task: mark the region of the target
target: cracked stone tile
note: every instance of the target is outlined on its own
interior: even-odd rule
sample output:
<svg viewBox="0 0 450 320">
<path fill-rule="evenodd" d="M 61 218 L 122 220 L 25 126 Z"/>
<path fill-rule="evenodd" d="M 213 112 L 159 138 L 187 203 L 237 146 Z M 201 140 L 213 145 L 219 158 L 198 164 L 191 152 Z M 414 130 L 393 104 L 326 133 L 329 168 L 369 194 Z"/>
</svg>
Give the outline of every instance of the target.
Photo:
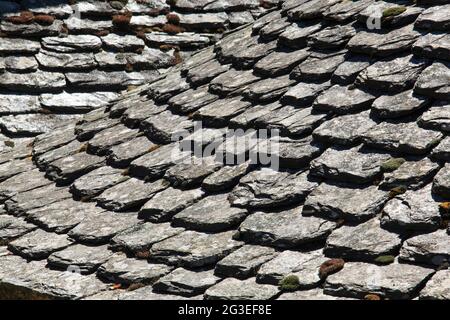
<svg viewBox="0 0 450 320">
<path fill-rule="evenodd" d="M 227 122 L 231 119 L 237 116 L 245 111 L 251 107 L 251 103 L 247 101 L 243 101 L 240 96 L 232 98 L 220 99 L 209 104 L 199 109 L 194 115 L 194 119 L 202 121 L 207 125 L 217 127 L 226 126 Z"/>
<path fill-rule="evenodd" d="M 350 182 L 360 184 L 368 183 L 373 181 L 381 175 L 381 164 L 390 159 L 390 155 L 382 153 L 376 153 L 360 146 L 345 150 L 336 148 L 329 148 L 319 157 L 315 159 L 311 162 L 311 174 L 325 178 L 345 182 Z"/>
<path fill-rule="evenodd" d="M 110 242 L 110 249 L 117 251 L 123 251 L 129 253 L 135 254 L 147 251 L 151 248 L 152 245 L 177 235 L 183 232 L 184 228 L 177 228 L 170 226 L 170 223 L 142 223 L 121 232 L 114 236 Z"/>
<path fill-rule="evenodd" d="M 302 82 L 294 86 L 287 91 L 281 99 L 281 102 L 297 106 L 309 106 L 316 98 L 319 94 L 330 87 L 331 87 L 330 81 L 322 83 L 304 83 Z"/>
<path fill-rule="evenodd" d="M 266 247 L 253 245 L 245 245 L 232 253 L 217 263 L 214 271 L 215 275 L 219 276 L 223 278 L 228 277 L 232 277 L 240 279 L 246 279 L 255 276 L 261 265 L 276 257 L 277 253 L 274 249 Z"/>
<path fill-rule="evenodd" d="M 382 297 L 390 299 L 410 299 L 414 297 L 417 292 L 432 274 L 434 270 L 405 264 L 392 264 L 385 266 L 378 266 L 365 263 L 356 262 L 346 264 L 343 270 L 328 277 L 325 283 L 324 289 L 324 293 L 336 296 L 362 298 L 367 294 L 376 294 Z"/>
<path fill-rule="evenodd" d="M 239 181 L 241 177 L 245 175 L 251 170 L 251 166 L 250 162 L 246 162 L 235 166 L 225 166 L 206 178 L 202 183 L 202 188 L 210 192 L 218 192 L 230 189 L 236 185 Z"/>
<path fill-rule="evenodd" d="M 180 234 L 153 245 L 150 251 L 150 259 L 167 264 L 190 268 L 194 268 L 212 265 L 243 245 L 243 243 L 232 239 L 234 231 L 211 234 L 200 233 L 195 231 L 185 231 Z"/>
<path fill-rule="evenodd" d="M 413 90 L 409 90 L 403 92 L 392 95 L 382 96 L 378 97 L 373 103 L 371 109 L 374 114 L 378 117 L 382 119 L 390 119 L 402 117 L 411 114 L 428 106 L 429 102 L 426 98 L 415 94 Z"/>
<path fill-rule="evenodd" d="M 296 208 L 285 211 L 269 213 L 257 212 L 249 215 L 239 227 L 239 234 L 242 239 L 249 243 L 267 245 L 282 248 L 290 248 L 325 239 L 335 227 L 335 223 L 333 222 L 314 217 L 305 217 L 301 215 L 302 207 Z"/>
<path fill-rule="evenodd" d="M 261 75 L 273 77 L 280 76 L 288 73 L 295 67 L 303 61 L 308 57 L 310 53 L 306 50 L 301 50 L 299 51 L 276 51 L 271 53 L 265 57 L 258 61 L 254 67 L 255 72 L 260 73 Z"/>
<path fill-rule="evenodd" d="M 412 48 L 413 53 L 418 56 L 433 59 L 438 59 L 449 60 L 450 50 L 450 35 L 443 33 L 429 33 L 419 38 L 414 44 Z"/>
<path fill-rule="evenodd" d="M 439 160 L 450 162 L 450 137 L 445 137 L 440 143 L 437 147 L 434 148 L 432 152 L 431 157 Z"/>
<path fill-rule="evenodd" d="M 38 37 L 57 36 L 60 32 L 63 26 L 63 22 L 59 20 L 55 20 L 51 25 L 41 25 L 36 22 L 33 22 L 29 24 L 16 24 L 6 21 L 1 21 L 0 26 L 1 31 L 9 36 L 34 37 Z"/>
<path fill-rule="evenodd" d="M 418 155 L 427 153 L 435 146 L 438 144 L 443 137 L 443 134 L 439 132 L 423 129 L 413 122 L 404 123 L 382 122 L 361 135 L 365 145 L 378 148 L 385 150 L 401 152 Z"/>
<path fill-rule="evenodd" d="M 67 190 L 66 188 L 58 187 L 52 184 L 46 186 L 20 193 L 19 193 L 6 201 L 5 204 L 7 212 L 15 216 L 21 216 L 25 214 L 29 211 L 33 209 L 43 207 L 62 200 L 66 199 L 71 198 L 71 194 Z"/>
<path fill-rule="evenodd" d="M 172 294 L 186 296 L 196 296 L 205 292 L 210 287 L 220 281 L 220 278 L 215 276 L 213 270 L 201 271 L 192 271 L 181 268 L 177 268 L 168 274 L 159 279 L 153 286 L 155 292 Z"/>
<path fill-rule="evenodd" d="M 145 136 L 140 136 L 128 141 L 114 146 L 110 148 L 107 158 L 107 163 L 115 167 L 125 168 L 134 160 L 141 156 L 148 153 L 153 149 L 158 146 L 152 142 Z"/>
<path fill-rule="evenodd" d="M 0 183 L 0 201 L 3 202 L 17 194 L 44 186 L 49 185 L 51 182 L 45 179 L 44 174 L 37 169 L 32 170 L 28 170 L 22 173 L 20 173 Z"/>
<path fill-rule="evenodd" d="M 126 110 L 124 110 L 121 116 L 121 122 L 125 124 L 128 128 L 138 128 L 143 122 L 145 120 L 166 111 L 166 106 L 157 105 L 152 101 L 147 98 L 141 98 L 137 100 L 133 100 L 131 106 L 127 103 Z"/>
<path fill-rule="evenodd" d="M 188 70 L 186 76 L 187 80 L 193 85 L 198 86 L 202 85 L 207 84 L 215 78 L 221 74 L 229 70 L 229 66 L 220 64 L 217 60 L 212 60 L 194 67 Z"/>
<path fill-rule="evenodd" d="M 352 52 L 366 54 L 372 56 L 376 55 L 377 56 L 384 57 L 405 51 L 410 50 L 414 42 L 420 37 L 420 33 L 414 30 L 414 25 L 411 24 L 404 27 L 385 32 L 369 32 L 363 31 L 359 32 L 348 42 L 347 46 L 348 50 Z"/>
<path fill-rule="evenodd" d="M 41 154 L 33 157 L 36 164 L 40 169 L 45 170 L 48 168 L 49 164 L 59 159 L 69 157 L 74 155 L 80 152 L 85 146 L 84 144 L 76 140 L 74 140 L 64 145 L 56 148 Z"/>
<path fill-rule="evenodd" d="M 218 97 L 208 92 L 207 86 L 204 86 L 197 89 L 191 89 L 177 95 L 171 98 L 168 103 L 173 111 L 184 114 L 188 114 L 194 112 L 203 107 L 217 100 Z"/>
<path fill-rule="evenodd" d="M 364 56 L 354 55 L 346 59 L 346 61 L 339 65 L 333 74 L 331 78 L 331 83 L 336 83 L 342 85 L 348 85 L 353 84 L 360 72 L 370 66 L 371 63 L 369 58 Z"/>
<path fill-rule="evenodd" d="M 323 252 L 326 256 L 340 258 L 346 260 L 356 260 L 371 261 L 379 256 L 396 255 L 402 244 L 401 239 L 398 235 L 385 230 L 381 228 L 379 219 L 375 218 L 354 227 L 348 226 L 344 226 L 338 229 L 334 230 L 328 238 Z"/>
<path fill-rule="evenodd" d="M 44 50 L 40 50 L 40 52 L 35 56 L 40 65 L 46 68 L 53 69 L 60 69 L 65 71 L 76 70 L 76 71 L 95 68 L 97 65 L 93 53 L 65 53 L 55 52 Z"/>
<path fill-rule="evenodd" d="M 419 15 L 424 9 L 420 7 L 416 6 L 405 6 L 405 10 L 398 14 L 393 15 L 388 13 L 393 9 L 395 13 L 396 8 L 401 7 L 402 3 L 392 3 L 384 1 L 376 1 L 369 5 L 363 11 L 359 13 L 357 17 L 359 21 L 365 24 L 369 21 L 369 25 L 378 23 L 372 19 L 380 19 L 381 28 L 398 27 L 414 22 Z"/>
<path fill-rule="evenodd" d="M 322 29 L 322 24 L 315 22 L 311 24 L 300 22 L 301 23 L 293 24 L 286 28 L 284 32 L 280 34 L 279 38 L 279 42 L 287 46 L 292 48 L 299 49 L 303 48 L 307 46 L 307 40 L 308 36 Z"/>
<path fill-rule="evenodd" d="M 105 190 L 125 181 L 130 178 L 123 175 L 123 170 L 109 167 L 105 166 L 92 171 L 85 175 L 75 180 L 73 184 L 70 187 L 70 192 L 78 198 L 83 199 L 90 199 L 98 195 Z"/>
<path fill-rule="evenodd" d="M 289 292 L 284 293 L 277 298 L 277 300 L 299 301 L 308 300 L 326 301 L 329 300 L 354 300 L 350 298 L 338 297 L 334 297 L 323 293 L 323 289 L 321 288 L 316 288 L 318 289 L 313 289 L 305 291 L 301 291 Z"/>
<path fill-rule="evenodd" d="M 351 19 L 366 8 L 366 7 L 374 2 L 373 0 L 362 0 L 364 1 L 348 2 L 341 2 L 336 4 L 332 6 L 327 9 L 322 13 L 325 18 L 328 19 L 339 22 L 343 22 L 347 21 Z"/>
<path fill-rule="evenodd" d="M 153 283 L 170 272 L 174 268 L 161 264 L 151 264 L 144 260 L 139 260 L 125 257 L 127 256 L 119 253 L 115 254 L 99 267 L 96 274 L 101 278 L 105 279 L 114 283 L 129 285 L 130 284 L 151 284 Z"/>
<path fill-rule="evenodd" d="M 131 178 L 110 188 L 105 190 L 105 191 L 95 198 L 99 206 L 100 206 L 109 210 L 120 211 L 128 210 L 139 207 L 151 198 L 158 192 L 168 188 L 168 184 L 165 180 L 160 180 L 152 182 L 147 182 L 133 178 Z"/>
<path fill-rule="evenodd" d="M 6 115 L 13 114 L 29 113 L 38 112 L 41 108 L 39 103 L 38 96 L 32 95 L 20 94 L 22 95 L 10 94 L 0 94 L 0 114 Z"/>
<path fill-rule="evenodd" d="M 313 215 L 333 219 L 337 219 L 342 218 L 349 221 L 361 222 L 370 219 L 379 213 L 388 199 L 388 194 L 380 190 L 375 186 L 360 188 L 351 187 L 346 185 L 339 185 L 321 183 L 306 199 L 303 209 L 303 215 Z"/>
<path fill-rule="evenodd" d="M 319 50 L 323 50 L 336 49 L 344 47 L 350 39 L 353 39 L 357 34 L 356 30 L 352 24 L 348 24 L 346 25 L 340 25 L 327 27 L 320 31 L 309 36 L 308 39 L 308 45 L 313 48 Z"/>
<path fill-rule="evenodd" d="M 450 102 L 438 102 L 433 104 L 431 108 L 422 115 L 418 120 L 419 125 L 425 128 L 435 130 L 439 130 L 445 132 L 450 132 Z"/>
<path fill-rule="evenodd" d="M 168 181 L 173 186 L 177 188 L 184 189 L 190 189 L 195 187 L 199 187 L 204 179 L 208 176 L 219 170 L 223 166 L 222 162 L 216 160 L 214 156 L 205 157 L 201 158 L 193 156 L 193 157 L 173 166 L 167 170 L 163 178 Z"/>
<path fill-rule="evenodd" d="M 22 173 L 24 172 L 28 172 L 34 169 L 34 167 L 33 163 L 30 158 L 27 158 L 23 159 L 15 159 L 11 161 L 0 164 L 0 181 L 4 181 L 12 177 Z"/>
<path fill-rule="evenodd" d="M 95 276 L 87 276 L 72 272 L 64 272 L 56 271 L 45 268 L 45 262 L 43 261 L 26 263 L 24 260 L 15 256 L 5 258 L 2 263 L 6 264 L 6 269 L 13 267 L 17 272 L 8 272 L 2 279 L 3 283 L 14 288 L 24 288 L 25 296 L 30 298 L 57 299 L 69 299 L 76 300 L 88 296 L 96 294 L 107 289 L 107 285 L 98 280 Z M 18 297 L 24 297 L 19 292 Z"/>
<path fill-rule="evenodd" d="M 436 273 L 427 283 L 424 289 L 421 290 L 419 298 L 422 300 L 448 300 L 450 297 L 450 270 L 441 270 Z"/>
<path fill-rule="evenodd" d="M 64 74 L 56 72 L 50 72 L 38 70 L 37 72 L 24 74 L 18 73 L 12 73 L 7 71 L 3 73 L 0 82 L 0 87 L 4 87 L 6 89 L 28 93 L 33 92 L 37 92 L 52 91 L 64 88 L 66 85 L 66 80 Z"/>
<path fill-rule="evenodd" d="M 409 189 L 420 189 L 431 181 L 440 168 L 439 164 L 431 161 L 427 158 L 417 161 L 408 161 L 402 164 L 399 168 L 392 172 L 385 173 L 384 178 L 380 186 L 385 189 L 390 189 L 403 186 Z"/>
<path fill-rule="evenodd" d="M 145 44 L 143 40 L 135 36 L 131 35 L 120 35 L 112 33 L 107 35 L 100 38 L 104 46 L 111 49 L 118 50 L 135 51 L 135 50 L 144 48 Z"/>
<path fill-rule="evenodd" d="M 148 44 L 157 46 L 162 45 L 172 45 L 177 46 L 184 49 L 197 49 L 205 47 L 211 44 L 211 40 L 207 35 L 197 34 L 190 32 L 179 33 L 175 35 L 172 35 L 161 32 L 152 32 L 145 34 L 145 39 Z"/>
<path fill-rule="evenodd" d="M 240 46 L 236 48 L 234 52 L 231 52 L 229 57 L 223 55 L 223 59 L 232 59 L 233 65 L 239 69 L 247 69 L 251 67 L 258 61 L 272 52 L 276 47 L 276 41 L 266 43 L 258 41 L 256 38 L 251 38 L 247 41 L 242 41 Z"/>
<path fill-rule="evenodd" d="M 281 33 L 288 27 L 293 23 L 286 18 L 288 17 L 280 17 L 276 19 L 274 19 L 261 28 L 260 28 L 258 33 L 259 33 L 261 39 L 265 41 L 272 40 L 276 40 Z"/>
<path fill-rule="evenodd" d="M 434 6 L 427 9 L 422 12 L 420 16 L 416 19 L 415 26 L 418 28 L 427 30 L 431 30 L 448 31 L 450 28 L 450 20 L 449 16 L 450 8 L 450 4 L 439 6 Z"/>
<path fill-rule="evenodd" d="M 361 139 L 361 135 L 368 131 L 376 125 L 376 122 L 370 118 L 370 111 L 364 111 L 357 114 L 350 114 L 336 117 L 323 123 L 313 131 L 313 135 L 314 139 L 330 144 L 349 145 L 357 144 Z"/>
<path fill-rule="evenodd" d="M 339 52 L 328 53 L 314 52 L 303 62 L 298 66 L 292 70 L 291 75 L 294 79 L 299 80 L 311 82 L 325 81 L 329 80 L 331 76 L 335 71 L 345 60 L 345 51 L 337 51 Z"/>
<path fill-rule="evenodd" d="M 419 263 L 435 266 L 440 266 L 450 261 L 450 253 L 449 236 L 445 230 L 438 230 L 438 231 L 431 233 L 419 235 L 408 239 L 404 242 L 400 252 L 399 259 L 410 262 Z"/>
<path fill-rule="evenodd" d="M 72 241 L 65 235 L 58 235 L 54 233 L 51 233 L 38 229 L 22 236 L 8 244 L 8 249 L 12 252 L 27 259 L 38 260 L 49 257 L 48 256 L 52 253 L 66 248 L 72 244 Z"/>
<path fill-rule="evenodd" d="M 37 156 L 41 154 L 54 149 L 60 147 L 69 143 L 75 139 L 74 135 L 74 130 L 75 124 L 69 123 L 64 126 L 56 129 L 51 132 L 41 135 L 35 138 L 33 144 L 33 155 Z"/>
<path fill-rule="evenodd" d="M 376 62 L 360 72 L 356 80 L 356 83 L 361 86 L 370 89 L 381 90 L 393 93 L 397 93 L 413 87 L 414 84 L 422 71 L 426 66 L 424 60 L 419 60 L 409 55 L 389 60 L 383 60 Z"/>
<path fill-rule="evenodd" d="M 80 274 L 89 274 L 95 272 L 99 266 L 106 262 L 111 257 L 112 253 L 104 246 L 93 247 L 77 244 L 51 254 L 47 259 L 49 267 L 52 267 L 63 270 L 74 267 L 79 268 Z"/>
<path fill-rule="evenodd" d="M 173 143 L 171 144 L 162 146 L 153 151 L 142 156 L 131 162 L 129 169 L 130 174 L 133 176 L 152 179 L 156 179 L 163 176 L 166 170 L 178 163 L 191 156 L 190 152 L 182 152 L 178 143 Z"/>
<path fill-rule="evenodd" d="M 312 19 L 321 17 L 325 11 L 340 1 L 336 0 L 327 0 L 323 1 L 317 0 L 309 1 L 304 2 L 302 1 L 299 6 L 297 6 L 287 11 L 287 14 L 289 18 L 295 21 Z"/>
<path fill-rule="evenodd" d="M 104 210 L 93 205 L 95 204 L 78 202 L 71 199 L 66 199 L 61 201 L 57 202 L 27 211 L 25 215 L 28 221 L 30 221 L 48 231 L 54 232 L 59 234 L 67 232 L 83 221 L 89 215 L 94 215 L 104 212 Z"/>
<path fill-rule="evenodd" d="M 447 163 L 438 173 L 434 178 L 433 185 L 433 192 L 436 194 L 446 198 L 450 198 L 450 164 Z"/>
<path fill-rule="evenodd" d="M 139 135 L 138 131 L 131 129 L 121 124 L 105 129 L 99 132 L 91 139 L 87 143 L 87 151 L 93 154 L 101 156 L 106 155 L 111 147 L 131 140 L 135 138 Z"/>
<path fill-rule="evenodd" d="M 261 126 L 270 130 L 275 129 L 280 130 L 281 134 L 289 136 L 293 138 L 299 137 L 299 138 L 311 132 L 328 118 L 329 118 L 329 114 L 325 113 L 317 113 L 312 110 L 312 108 L 304 108 L 300 109 L 289 105 L 275 110 L 256 119 L 255 122 L 256 126 Z"/>
<path fill-rule="evenodd" d="M 93 20 L 85 18 L 78 18 L 73 15 L 64 21 L 70 33 L 77 33 L 81 34 L 83 33 L 90 34 L 94 34 L 98 32 L 112 30 L 113 26 L 112 20 Z"/>
<path fill-rule="evenodd" d="M 259 284 L 255 282 L 255 278 L 251 278 L 246 280 L 240 280 L 232 278 L 227 278 L 209 289 L 205 292 L 204 297 L 207 300 L 266 300 L 273 299 L 279 292 L 278 287 L 270 285 Z"/>
<path fill-rule="evenodd" d="M 228 198 L 228 194 L 221 194 L 207 197 L 188 207 L 173 217 L 172 221 L 172 225 L 176 227 L 181 227 L 198 231 L 209 232 L 218 232 L 226 230 L 238 225 L 244 220 L 248 213 L 245 209 L 231 207 Z"/>
<path fill-rule="evenodd" d="M 38 68 L 38 63 L 34 57 L 32 56 L 9 56 L 3 58 L 1 63 L 3 63 L 6 70 L 13 72 L 22 73 L 35 72 Z"/>
<path fill-rule="evenodd" d="M 25 220 L 11 216 L 0 214 L 0 245 L 5 246 L 10 242 L 28 233 L 33 231 L 38 227 L 30 223 L 27 223 Z"/>
<path fill-rule="evenodd" d="M 84 35 L 68 35 L 65 37 L 47 37 L 42 39 L 42 45 L 45 49 L 58 52 L 65 53 L 70 53 L 77 52 L 88 51 L 92 52 L 97 51 L 102 47 L 102 43 L 99 37 L 91 35 Z"/>
<path fill-rule="evenodd" d="M 239 184 L 231 193 L 229 197 L 230 202 L 233 206 L 237 206 L 251 208 L 271 208 L 280 205 L 288 205 L 297 203 L 306 198 L 307 194 L 311 192 L 318 184 L 307 179 L 308 172 L 301 172 L 297 174 L 292 174 L 288 172 L 279 172 L 266 167 L 257 171 L 253 171 L 241 179 Z"/>
<path fill-rule="evenodd" d="M 32 113 L 28 114 L 21 114 L 9 116 L 4 116 L 0 118 L 0 127 L 2 128 L 3 132 L 15 136 L 35 136 L 40 134 L 49 132 L 57 127 L 62 123 L 70 123 L 71 121 L 75 121 L 81 117 L 80 115 L 49 114 L 37 113 L 35 114 Z"/>
<path fill-rule="evenodd" d="M 364 110 L 371 106 L 376 97 L 371 94 L 355 88 L 346 87 L 335 85 L 320 94 L 316 99 L 313 105 L 313 110 L 321 111 L 324 112 L 331 111 L 338 114 L 346 114 L 358 111 Z"/>
<path fill-rule="evenodd" d="M 83 221 L 74 228 L 69 231 L 68 235 L 79 242 L 89 244 L 99 244 L 106 243 L 117 234 L 138 224 L 138 220 L 135 213 L 124 213 L 102 212 L 92 215 L 87 215 Z"/>
<path fill-rule="evenodd" d="M 276 161 L 278 161 L 281 168 L 304 168 L 308 166 L 311 160 L 318 156 L 322 151 L 322 146 L 314 141 L 311 136 L 304 139 L 298 140 L 277 137 L 275 138 L 268 139 L 261 141 L 258 145 L 258 154 L 260 158 L 268 159 L 272 159 L 272 165 L 276 165 Z"/>
<path fill-rule="evenodd" d="M 76 88 L 81 89 L 110 90 L 121 89 L 125 88 L 129 85 L 135 84 L 130 74 L 123 71 L 113 71 L 109 72 L 101 70 L 94 70 L 87 72 L 69 72 L 65 73 L 68 84 Z"/>
<path fill-rule="evenodd" d="M 201 199 L 204 195 L 203 191 L 199 189 L 189 190 L 182 190 L 169 187 L 153 196 L 141 209 L 139 212 L 139 217 L 155 222 L 161 222 L 168 221 L 177 213 Z"/>
<path fill-rule="evenodd" d="M 257 282 L 262 283 L 276 285 L 285 277 L 289 275 L 294 275 L 298 277 L 300 288 L 307 289 L 317 287 L 321 281 L 319 274 L 319 267 L 328 259 L 322 254 L 322 250 L 318 250 L 307 252 L 300 252 L 287 250 L 280 253 L 278 256 L 262 265 L 257 274 Z"/>
<path fill-rule="evenodd" d="M 416 84 L 414 89 L 416 93 L 431 97 L 436 99 L 440 99 L 449 100 L 450 86 L 450 64 L 436 61 L 422 72 L 417 80 Z"/>
<path fill-rule="evenodd" d="M 426 231 L 430 232 L 438 229 L 441 221 L 441 216 L 439 210 L 439 203 L 433 197 L 431 190 L 431 183 L 427 186 L 417 191 L 408 191 L 404 194 L 397 196 L 388 202 L 384 208 L 381 221 L 381 226 L 387 229 L 403 232 L 408 231 Z"/>
<path fill-rule="evenodd" d="M 221 74 L 212 80 L 209 84 L 209 88 L 211 92 L 220 95 L 229 95 L 233 93 L 234 95 L 238 94 L 242 92 L 251 84 L 261 79 L 254 75 L 251 70 L 246 71 L 231 69 L 226 72 Z"/>
<path fill-rule="evenodd" d="M 100 157 L 82 152 L 70 156 L 59 159 L 49 164 L 46 170 L 47 177 L 56 182 L 61 184 L 65 184 L 73 182 L 74 180 L 83 175 L 104 165 L 104 159 Z"/>
<path fill-rule="evenodd" d="M 0 46 L 0 53 L 5 54 L 31 54 L 36 53 L 40 50 L 41 46 L 38 41 L 28 40 L 19 38 L 15 38 L 3 37 Z"/>
<path fill-rule="evenodd" d="M 58 94 L 41 94 L 38 101 L 46 108 L 55 112 L 72 113 L 82 113 L 90 111 L 94 109 L 106 106 L 109 102 L 118 97 L 118 94 L 111 92 L 78 93 L 70 93 L 65 92 Z"/>
<path fill-rule="evenodd" d="M 152 116 L 141 122 L 141 129 L 153 140 L 160 143 L 167 144 L 178 140 L 178 138 L 187 132 L 192 131 L 193 126 L 193 122 L 187 117 L 173 114 L 169 111 L 164 111 L 160 113 Z M 172 125 L 167 126 L 168 122 Z"/>
<path fill-rule="evenodd" d="M 288 91 L 289 87 L 295 83 L 295 81 L 290 79 L 288 74 L 277 78 L 272 78 L 259 81 L 249 86 L 243 93 L 244 97 L 252 101 L 260 102 L 262 103 L 271 101 L 276 100 L 283 95 Z"/>
</svg>

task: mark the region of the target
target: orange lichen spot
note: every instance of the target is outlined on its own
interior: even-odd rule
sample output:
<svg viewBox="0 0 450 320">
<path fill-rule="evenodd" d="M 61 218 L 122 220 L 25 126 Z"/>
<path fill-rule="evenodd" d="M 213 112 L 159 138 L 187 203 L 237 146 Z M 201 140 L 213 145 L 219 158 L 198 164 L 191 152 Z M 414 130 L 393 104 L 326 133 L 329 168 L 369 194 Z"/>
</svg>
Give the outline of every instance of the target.
<svg viewBox="0 0 450 320">
<path fill-rule="evenodd" d="M 17 24 L 29 24 L 33 22 L 34 20 L 34 16 L 32 12 L 28 11 L 23 11 L 17 16 L 11 16 L 6 18 L 5 20 L 12 23 Z"/>
<path fill-rule="evenodd" d="M 160 148 L 160 145 L 155 145 L 151 146 L 148 150 L 148 153 L 152 152 Z"/>
<path fill-rule="evenodd" d="M 345 262 L 343 259 L 337 258 L 335 259 L 331 259 L 326 261 L 320 266 L 319 271 L 319 277 L 322 279 L 326 278 L 327 276 L 335 273 L 341 270 L 344 266 Z"/>
<path fill-rule="evenodd" d="M 180 22 L 180 18 L 177 14 L 173 13 L 170 13 L 166 15 L 166 18 L 169 24 L 171 24 L 178 25 Z"/>
<path fill-rule="evenodd" d="M 136 252 L 135 256 L 137 257 L 135 258 L 142 259 L 148 259 L 150 257 L 150 253 L 147 249 L 147 251 L 142 251 Z"/>
<path fill-rule="evenodd" d="M 375 294 L 368 294 L 364 296 L 364 300 L 372 300 L 374 301 L 381 300 L 381 297 Z"/>
<path fill-rule="evenodd" d="M 177 25 L 172 24 L 168 23 L 170 24 L 165 24 L 162 29 L 162 31 L 170 34 L 174 34 L 181 33 L 185 32 L 185 29 Z"/>
<path fill-rule="evenodd" d="M 120 284 L 115 284 L 111 286 L 110 289 L 111 290 L 117 290 L 121 288 L 123 286 Z"/>
<path fill-rule="evenodd" d="M 112 21 L 115 26 L 119 28 L 125 28 L 129 26 L 131 20 L 132 14 L 128 12 L 123 12 L 125 13 L 115 15 L 113 16 Z"/>
</svg>

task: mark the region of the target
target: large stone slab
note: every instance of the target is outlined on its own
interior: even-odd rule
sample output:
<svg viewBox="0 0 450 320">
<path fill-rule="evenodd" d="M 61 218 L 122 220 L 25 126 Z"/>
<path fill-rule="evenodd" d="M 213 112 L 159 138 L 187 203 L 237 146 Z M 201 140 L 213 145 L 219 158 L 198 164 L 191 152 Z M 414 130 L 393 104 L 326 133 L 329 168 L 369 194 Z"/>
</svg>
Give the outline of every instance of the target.
<svg viewBox="0 0 450 320">
<path fill-rule="evenodd" d="M 450 262 L 450 245 L 449 241 L 450 235 L 447 234 L 445 230 L 438 230 L 438 231 L 431 233 L 416 236 L 408 239 L 404 242 L 400 252 L 399 258 L 402 260 L 415 263 L 420 263 L 438 267 Z"/>
<path fill-rule="evenodd" d="M 206 300 L 267 300 L 272 299 L 279 293 L 279 289 L 275 286 L 270 285 L 258 284 L 255 282 L 255 278 L 251 278 L 247 280 L 240 280 L 232 278 L 227 278 L 206 291 L 204 296 Z"/>
</svg>

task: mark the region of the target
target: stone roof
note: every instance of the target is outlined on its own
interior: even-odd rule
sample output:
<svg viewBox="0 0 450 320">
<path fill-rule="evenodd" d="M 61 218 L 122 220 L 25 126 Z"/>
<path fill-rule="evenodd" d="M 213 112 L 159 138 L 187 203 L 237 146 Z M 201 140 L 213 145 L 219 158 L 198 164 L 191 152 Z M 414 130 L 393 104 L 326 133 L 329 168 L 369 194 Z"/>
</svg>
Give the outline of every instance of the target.
<svg viewBox="0 0 450 320">
<path fill-rule="evenodd" d="M 448 135 L 450 120 L 450 4 L 448 0 L 406 2 L 317 0 L 287 0 L 251 24 L 244 25 L 164 73 L 74 121 L 66 121 L 52 131 L 0 153 L 0 198 L 3 205 L 0 217 L 0 297 L 94 299 L 449 299 L 450 219 L 450 139 Z M 178 0 L 175 5 L 191 10 L 232 6 L 243 1 L 200 1 Z"/>
<path fill-rule="evenodd" d="M 16 140 L 48 132 L 65 119 L 79 119 L 82 114 L 104 105 L 117 98 L 120 92 L 155 79 L 161 72 L 188 57 L 198 49 L 209 46 L 219 39 L 224 31 L 252 22 L 274 4 L 270 0 L 261 4 L 258 0 L 238 1 L 207 1 L 202 5 L 197 1 L 180 1 L 169 4 L 164 0 L 94 1 L 42 0 L 0 1 L 0 144 L 4 148 L 4 141 Z"/>
</svg>

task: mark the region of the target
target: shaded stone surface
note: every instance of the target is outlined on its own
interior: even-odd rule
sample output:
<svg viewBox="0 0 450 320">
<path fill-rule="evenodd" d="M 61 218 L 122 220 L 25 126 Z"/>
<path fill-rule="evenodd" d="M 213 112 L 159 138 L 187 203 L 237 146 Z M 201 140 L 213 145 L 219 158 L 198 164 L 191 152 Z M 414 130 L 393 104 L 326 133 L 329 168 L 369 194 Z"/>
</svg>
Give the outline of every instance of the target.
<svg viewBox="0 0 450 320">
<path fill-rule="evenodd" d="M 204 297 L 208 300 L 267 300 L 275 297 L 279 292 L 277 287 L 270 285 L 257 284 L 254 277 L 247 280 L 240 280 L 232 278 L 227 278 L 216 285 L 208 289 L 205 293 Z"/>
<path fill-rule="evenodd" d="M 433 266 L 441 266 L 450 261 L 450 248 L 448 240 L 449 236 L 445 230 L 438 230 L 438 231 L 413 237 L 406 240 L 401 249 L 399 258 L 402 260 L 417 263 L 421 263 Z"/>
</svg>

